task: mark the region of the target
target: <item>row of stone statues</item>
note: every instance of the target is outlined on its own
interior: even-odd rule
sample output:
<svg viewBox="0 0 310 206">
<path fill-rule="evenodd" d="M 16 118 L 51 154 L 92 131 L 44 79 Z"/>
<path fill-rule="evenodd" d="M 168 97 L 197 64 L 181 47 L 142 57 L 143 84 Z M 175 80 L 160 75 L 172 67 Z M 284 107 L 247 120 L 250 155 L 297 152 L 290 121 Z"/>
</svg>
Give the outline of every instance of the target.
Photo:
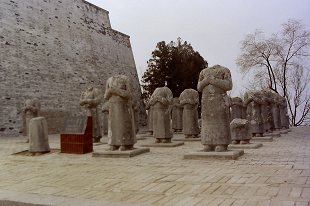
<svg viewBox="0 0 310 206">
<path fill-rule="evenodd" d="M 245 94 L 244 101 L 239 97 L 230 99 L 226 92 L 232 89 L 232 81 L 230 71 L 226 68 L 216 64 L 215 66 L 206 68 L 200 73 L 197 87 L 198 91 L 192 89 L 187 89 L 182 92 L 178 98 L 174 98 L 171 90 L 167 87 L 160 87 L 155 90 L 146 106 L 148 110 L 148 119 L 149 129 L 152 133 L 155 139 L 155 143 L 170 143 L 173 136 L 173 131 L 178 132 L 182 131 L 186 138 L 197 138 L 200 132 L 198 121 L 198 111 L 199 97 L 198 92 L 202 92 L 201 111 L 201 140 L 204 152 L 215 151 L 220 152 L 227 151 L 227 147 L 231 142 L 244 144 L 249 142 L 250 136 L 261 136 L 266 132 L 284 127 L 288 128 L 286 105 L 286 101 L 280 96 L 274 93 L 261 91 L 255 92 L 249 92 Z M 103 120 L 103 132 L 108 134 L 110 150 L 131 150 L 136 142 L 136 134 L 138 130 L 138 117 L 137 112 L 139 105 L 135 104 L 133 86 L 130 78 L 124 75 L 116 75 L 107 80 L 104 98 L 107 102 L 102 106 Z M 98 106 L 101 102 L 102 96 L 97 88 L 89 87 L 82 93 L 79 104 L 83 107 L 83 115 L 93 117 L 93 130 L 94 142 L 99 141 L 102 135 L 100 130 Z M 30 104 L 27 99 L 29 107 L 25 107 L 25 111 L 31 110 Z"/>
</svg>

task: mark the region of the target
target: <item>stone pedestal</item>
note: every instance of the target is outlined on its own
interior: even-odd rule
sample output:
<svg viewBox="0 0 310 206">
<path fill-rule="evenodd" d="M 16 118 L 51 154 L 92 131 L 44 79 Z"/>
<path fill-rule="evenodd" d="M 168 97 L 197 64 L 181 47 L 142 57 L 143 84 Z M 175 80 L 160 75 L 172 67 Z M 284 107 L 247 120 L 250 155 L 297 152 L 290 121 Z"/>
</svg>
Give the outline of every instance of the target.
<svg viewBox="0 0 310 206">
<path fill-rule="evenodd" d="M 132 157 L 145 153 L 150 152 L 150 149 L 148 148 L 135 148 L 131 150 L 119 151 L 116 150 L 114 151 L 107 150 L 103 152 L 93 152 L 92 157 L 96 157 L 113 158 L 128 158 Z"/>
<path fill-rule="evenodd" d="M 206 160 L 211 159 L 228 160 L 234 160 L 244 154 L 244 150 L 228 150 L 225 152 L 191 152 L 188 154 L 184 155 L 184 159 L 189 159 Z"/>
<path fill-rule="evenodd" d="M 273 141 L 273 137 L 254 137 L 250 140 L 251 144 L 253 142 L 269 142 Z"/>
<path fill-rule="evenodd" d="M 261 143 L 252 143 L 248 144 L 232 144 L 228 145 L 228 149 L 257 149 L 263 146 L 263 144 Z"/>
<path fill-rule="evenodd" d="M 142 147 L 175 147 L 179 146 L 184 145 L 184 142 L 174 142 L 170 143 L 151 143 L 139 145 Z"/>
<path fill-rule="evenodd" d="M 31 119 L 29 125 L 29 152 L 34 153 L 43 153 L 50 152 L 49 142 L 48 139 L 48 135 L 47 122 L 45 118 L 43 117 L 37 117 Z"/>
<path fill-rule="evenodd" d="M 173 138 L 172 141 L 189 141 L 187 142 L 194 141 L 201 141 L 201 138 L 188 138 L 182 137 L 184 138 Z"/>
<path fill-rule="evenodd" d="M 266 133 L 262 135 L 265 137 L 280 137 L 281 136 L 280 133 L 276 132 L 274 133 Z"/>
</svg>

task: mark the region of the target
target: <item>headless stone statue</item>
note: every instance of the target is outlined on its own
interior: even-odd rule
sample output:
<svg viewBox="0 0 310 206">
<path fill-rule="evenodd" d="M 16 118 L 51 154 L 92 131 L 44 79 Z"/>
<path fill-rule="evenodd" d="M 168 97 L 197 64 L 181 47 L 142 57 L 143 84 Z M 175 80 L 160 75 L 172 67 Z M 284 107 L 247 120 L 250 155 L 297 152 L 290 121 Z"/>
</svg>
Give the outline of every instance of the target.
<svg viewBox="0 0 310 206">
<path fill-rule="evenodd" d="M 231 121 L 235 119 L 236 118 L 243 119 L 243 111 L 242 111 L 244 107 L 244 105 L 242 99 L 239 97 L 235 97 L 231 99 L 231 111 L 230 113 L 231 117 Z"/>
<path fill-rule="evenodd" d="M 99 117 L 98 108 L 97 108 L 101 102 L 101 100 L 102 96 L 97 88 L 91 87 L 89 87 L 85 90 L 84 90 L 80 97 L 80 101 L 79 103 L 83 108 L 83 115 L 86 116 L 92 116 L 93 124 L 93 141 L 96 142 L 100 142 L 101 136 L 102 135 L 100 131 L 100 122 Z"/>
<path fill-rule="evenodd" d="M 153 118 L 154 106 L 150 105 L 149 102 L 146 104 L 146 109 L 148 110 L 148 114 L 147 118 L 148 122 L 148 130 L 151 136 L 152 134 L 153 136 Z"/>
<path fill-rule="evenodd" d="M 103 136 L 108 134 L 108 125 L 109 109 L 109 101 L 108 101 L 104 103 L 102 107 L 103 118 L 101 119 L 103 120 L 102 135 Z"/>
<path fill-rule="evenodd" d="M 287 111 L 287 102 L 285 97 L 279 97 L 279 103 L 280 119 L 282 129 L 288 129 L 289 127 L 289 125 L 287 119 L 288 119 L 287 116 L 288 116 Z"/>
<path fill-rule="evenodd" d="M 155 143 L 171 143 L 171 139 L 173 135 L 172 133 L 170 112 L 169 107 L 172 103 L 173 94 L 172 93 L 170 89 L 166 87 L 159 87 L 161 88 L 156 88 L 156 89 L 152 95 L 150 100 L 149 103 L 152 106 L 154 106 L 153 119 L 153 128 L 154 132 L 153 135 L 155 139 L 156 137 Z"/>
<path fill-rule="evenodd" d="M 200 133 L 198 122 L 198 113 L 199 95 L 197 91 L 193 89 L 185 89 L 180 95 L 179 100 L 180 98 L 180 103 L 183 107 L 183 133 L 185 136 L 185 138 L 197 138 L 199 133 Z"/>
<path fill-rule="evenodd" d="M 180 101 L 178 97 L 174 97 L 176 98 L 173 98 L 173 104 L 171 105 L 172 115 L 172 127 L 173 131 L 178 132 L 182 132 L 183 126 L 183 107 L 184 106 L 180 105 Z"/>
<path fill-rule="evenodd" d="M 134 118 L 134 113 L 132 105 L 132 99 L 134 92 L 131 79 L 124 75 L 118 75 L 111 77 L 107 80 L 105 93 L 104 98 L 109 101 L 109 113 L 108 136 L 109 140 L 108 143 L 110 146 L 110 150 L 118 150 L 122 151 L 127 150 L 132 150 L 136 142 Z"/>
<path fill-rule="evenodd" d="M 28 99 L 25 104 L 24 106 L 24 110 L 23 110 L 26 116 L 26 130 L 27 142 L 29 142 L 29 124 L 31 119 L 37 117 L 38 117 L 38 112 L 40 111 L 41 105 L 40 100 L 38 98 L 34 98 L 32 99 Z"/>
<path fill-rule="evenodd" d="M 247 119 L 250 123 L 250 132 L 252 135 L 252 137 L 259 136 L 263 136 L 264 131 L 265 133 L 264 127 L 262 114 L 261 109 L 261 105 L 264 104 L 264 99 L 260 92 L 256 92 L 258 91 L 254 92 L 251 92 L 245 93 L 244 100 L 245 105 L 247 105 Z"/>
<path fill-rule="evenodd" d="M 198 91 L 202 93 L 202 112 L 201 117 L 202 121 L 201 136 L 201 142 L 204 146 L 203 152 L 213 151 L 220 152 L 227 151 L 227 146 L 231 143 L 230 122 L 230 117 L 229 110 L 230 102 L 226 92 L 232 89 L 232 83 L 230 70 L 226 68 L 219 65 L 214 65 L 216 66 L 206 68 L 200 72 L 198 84 Z"/>
<path fill-rule="evenodd" d="M 250 124 L 248 120 L 244 119 L 236 118 L 231 121 L 230 126 L 231 134 L 232 144 L 249 144 L 250 142 L 249 128 Z"/>
<path fill-rule="evenodd" d="M 50 152 L 50 148 L 48 138 L 48 133 L 47 122 L 45 118 L 43 117 L 35 117 L 30 120 L 29 127 L 29 140 L 30 138 L 29 145 L 29 152 L 34 153 L 45 153 Z"/>
</svg>

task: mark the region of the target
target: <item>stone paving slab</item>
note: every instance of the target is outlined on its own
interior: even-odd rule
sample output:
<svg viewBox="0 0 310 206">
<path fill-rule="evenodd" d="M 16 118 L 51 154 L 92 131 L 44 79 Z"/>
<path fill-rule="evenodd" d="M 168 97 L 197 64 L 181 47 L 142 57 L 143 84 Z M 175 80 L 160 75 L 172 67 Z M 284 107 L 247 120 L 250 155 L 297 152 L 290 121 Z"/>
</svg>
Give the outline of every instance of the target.
<svg viewBox="0 0 310 206">
<path fill-rule="evenodd" d="M 250 141 L 250 143 L 253 142 L 272 142 L 273 141 L 273 137 L 269 136 L 265 136 L 263 137 L 252 137 Z"/>
<path fill-rule="evenodd" d="M 184 142 L 191 141 L 196 141 L 200 142 L 201 140 L 201 138 L 186 138 L 182 137 L 184 138 L 173 138 L 172 141 L 186 141 Z"/>
<path fill-rule="evenodd" d="M 281 136 L 280 132 L 274 132 L 272 133 L 266 133 L 262 135 L 265 137 L 280 137 Z"/>
<path fill-rule="evenodd" d="M 227 150 L 229 151 L 221 152 L 191 152 L 188 154 L 184 155 L 184 159 L 194 159 L 207 160 L 211 159 L 226 160 L 234 160 L 244 154 L 244 150 Z"/>
<path fill-rule="evenodd" d="M 184 145 L 184 142 L 179 142 L 163 143 L 156 143 L 152 142 L 150 143 L 145 143 L 140 145 L 140 146 L 145 147 L 176 147 Z"/>
<path fill-rule="evenodd" d="M 228 149 L 257 149 L 263 146 L 263 144 L 261 143 L 252 143 L 248 144 L 232 144 L 228 145 Z"/>
<path fill-rule="evenodd" d="M 310 199 L 310 127 L 297 127 L 287 134 L 283 134 L 281 138 L 276 138 L 271 142 L 264 142 L 264 146 L 258 149 L 244 149 L 245 154 L 235 160 L 197 160 L 183 159 L 184 155 L 194 151 L 202 150 L 203 147 L 200 142 L 187 142 L 183 146 L 167 148 L 153 147 L 150 152 L 131 158 L 93 158 L 92 153 L 82 154 L 69 154 L 56 152 L 39 156 L 33 156 L 11 155 L 15 153 L 29 149 L 24 137 L 0 138 L 0 201 L 14 201 L 34 204 L 49 205 L 117 205 L 219 205 L 241 205 L 245 206 L 252 205 L 309 205 Z M 49 135 L 50 149 L 60 149 L 59 135 Z M 100 152 L 107 149 L 109 145 L 103 144 L 94 147 L 94 152 Z M 154 138 L 148 138 L 137 142 L 136 147 L 140 147 L 141 144 L 154 142 Z M 173 134 L 178 139 L 183 135 Z"/>
<path fill-rule="evenodd" d="M 133 150 L 119 151 L 112 151 L 94 152 L 92 153 L 92 157 L 97 157 L 114 158 L 122 158 L 126 157 L 128 158 L 132 157 L 145 153 L 150 152 L 150 149 L 148 148 L 134 148 Z"/>
</svg>

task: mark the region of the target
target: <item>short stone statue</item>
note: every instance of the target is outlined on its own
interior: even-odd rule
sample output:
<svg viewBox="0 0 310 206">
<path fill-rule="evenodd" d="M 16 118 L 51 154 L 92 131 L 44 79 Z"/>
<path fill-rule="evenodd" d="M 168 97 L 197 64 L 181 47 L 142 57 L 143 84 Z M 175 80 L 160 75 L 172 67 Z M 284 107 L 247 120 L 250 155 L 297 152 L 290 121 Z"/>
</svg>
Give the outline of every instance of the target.
<svg viewBox="0 0 310 206">
<path fill-rule="evenodd" d="M 239 97 L 235 97 L 231 99 L 231 112 L 230 110 L 231 121 L 235 119 L 235 118 L 244 119 L 246 118 L 243 118 L 243 111 L 242 111 L 244 107 L 244 105 L 242 99 Z"/>
<path fill-rule="evenodd" d="M 148 132 L 149 130 L 150 135 L 153 135 L 153 116 L 154 106 L 149 104 L 149 102 L 147 102 L 146 105 L 146 109 L 148 112 L 147 118 L 148 124 Z"/>
<path fill-rule="evenodd" d="M 247 119 L 250 123 L 250 134 L 252 134 L 252 137 L 259 136 L 263 136 L 264 131 L 265 133 L 264 127 L 262 114 L 261 109 L 261 105 L 264 104 L 264 99 L 260 92 L 256 91 L 257 92 L 249 92 L 245 93 L 244 98 L 244 102 L 246 106 L 247 104 Z"/>
<path fill-rule="evenodd" d="M 43 117 L 35 117 L 30 120 L 29 127 L 29 152 L 34 153 L 45 153 L 50 152 L 50 148 L 48 138 L 48 133 L 47 122 L 45 118 Z"/>
<path fill-rule="evenodd" d="M 153 118 L 153 135 L 155 139 L 155 143 L 171 143 L 171 139 L 173 136 L 171 125 L 171 119 L 169 107 L 172 103 L 173 95 L 170 89 L 166 87 L 159 87 L 161 88 L 156 88 L 151 97 L 149 104 L 154 107 Z"/>
<path fill-rule="evenodd" d="M 232 144 L 248 144 L 250 143 L 251 135 L 249 135 L 249 128 L 250 124 L 248 120 L 244 119 L 236 118 L 231 121 L 230 126 L 231 134 Z"/>
<path fill-rule="evenodd" d="M 180 103 L 183 107 L 183 133 L 185 136 L 185 138 L 197 138 L 200 131 L 198 123 L 198 112 L 199 96 L 198 91 L 197 91 L 193 89 L 185 89 L 180 95 L 179 100 L 180 98 Z"/>
<path fill-rule="evenodd" d="M 31 119 L 37 117 L 38 117 L 38 112 L 40 111 L 41 105 L 40 100 L 37 98 L 31 98 L 33 99 L 29 99 L 25 102 L 24 109 L 25 110 L 23 110 L 26 116 L 26 130 L 27 142 L 29 142 L 29 124 Z"/>
<path fill-rule="evenodd" d="M 96 88 L 90 86 L 85 90 L 82 93 L 80 97 L 80 101 L 79 103 L 81 107 L 82 105 L 83 111 L 83 115 L 86 116 L 92 116 L 93 126 L 93 142 L 100 142 L 101 136 L 102 135 L 100 131 L 100 122 L 99 117 L 98 108 L 97 108 L 101 102 L 102 96 L 100 93 L 100 91 Z"/>
<path fill-rule="evenodd" d="M 203 152 L 213 151 L 220 152 L 227 151 L 227 146 L 231 143 L 230 122 L 230 116 L 229 111 L 230 101 L 228 96 L 225 92 L 232 89 L 232 82 L 230 70 L 228 68 L 218 65 L 214 65 L 216 66 L 206 68 L 201 71 L 199 76 L 198 85 L 198 91 L 202 93 L 202 110 L 201 117 L 202 121 L 201 136 L 201 142 L 204 146 Z"/>
<path fill-rule="evenodd" d="M 171 107 L 172 121 L 172 128 L 174 132 L 182 132 L 183 126 L 183 107 L 184 106 L 180 105 L 180 101 L 178 97 L 174 97 L 173 100 Z"/>
<path fill-rule="evenodd" d="M 288 129 L 289 127 L 289 122 L 286 120 L 288 120 L 287 116 L 288 118 L 287 107 L 287 102 L 285 97 L 280 96 L 279 99 L 279 104 L 280 120 L 282 129 Z"/>
<path fill-rule="evenodd" d="M 109 117 L 108 119 L 109 115 L 109 101 L 108 101 L 104 103 L 102 107 L 102 110 L 101 110 L 103 114 L 102 121 L 103 119 L 102 135 L 103 136 L 108 134 L 108 121 Z"/>
<path fill-rule="evenodd" d="M 107 80 L 105 93 L 104 98 L 109 101 L 109 110 L 108 139 L 108 143 L 110 146 L 110 150 L 117 150 L 121 151 L 134 149 L 134 144 L 137 142 L 135 134 L 134 115 L 132 104 L 132 99 L 134 92 L 131 79 L 124 75 L 118 75 L 111 77 Z"/>
</svg>

